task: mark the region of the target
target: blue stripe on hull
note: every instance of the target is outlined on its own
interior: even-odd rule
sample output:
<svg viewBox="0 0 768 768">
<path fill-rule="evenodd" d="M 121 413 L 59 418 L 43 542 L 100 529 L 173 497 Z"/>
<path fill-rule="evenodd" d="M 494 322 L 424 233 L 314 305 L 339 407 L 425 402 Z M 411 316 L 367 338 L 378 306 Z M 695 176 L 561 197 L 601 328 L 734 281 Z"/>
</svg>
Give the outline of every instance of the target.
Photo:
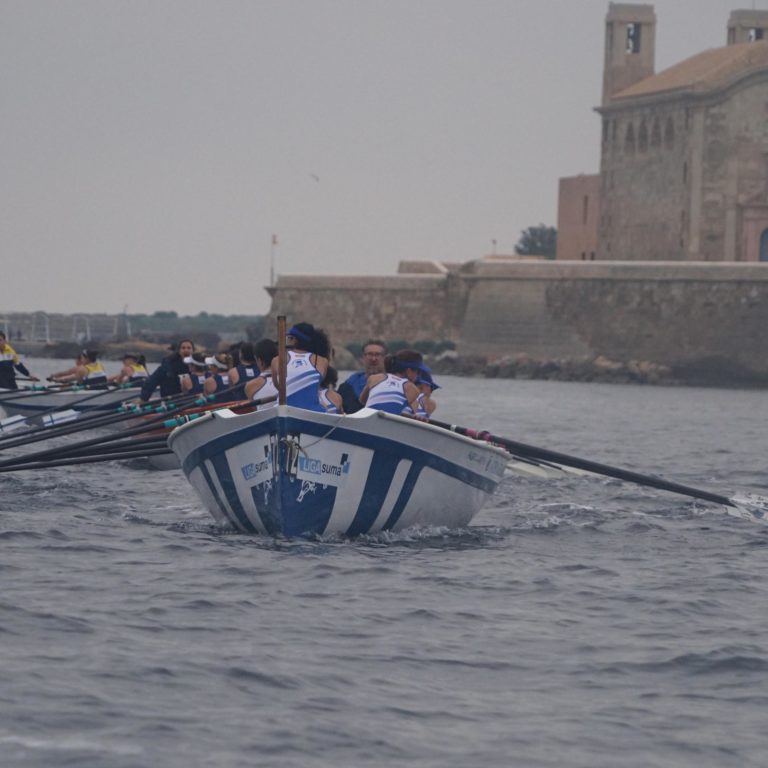
<svg viewBox="0 0 768 768">
<path fill-rule="evenodd" d="M 378 516 L 388 493 L 397 467 L 401 459 L 397 456 L 378 451 L 374 454 L 360 503 L 352 523 L 347 529 L 346 534 L 352 536 L 368 532 Z"/>
<path fill-rule="evenodd" d="M 215 484 L 205 463 L 201 463 L 199 467 L 200 471 L 207 486 L 216 503 L 222 518 L 231 522 L 231 515 L 222 500 Z"/>
<path fill-rule="evenodd" d="M 383 526 L 383 530 L 389 530 L 393 528 L 399 520 L 409 500 L 417 481 L 423 467 L 420 465 L 412 465 L 408 473 L 397 501 L 395 504 L 392 512 Z"/>
<path fill-rule="evenodd" d="M 243 527 L 247 532 L 254 533 L 258 533 L 258 529 L 256 528 L 248 517 L 237 491 L 226 456 L 221 454 L 211 457 L 211 461 L 227 501 L 239 525 Z"/>
<path fill-rule="evenodd" d="M 386 531 L 396 526 L 407 506 L 422 470 L 426 467 L 450 476 L 472 487 L 491 493 L 498 484 L 492 480 L 427 451 L 386 438 L 337 426 L 330 435 L 327 425 L 288 417 L 248 426 L 221 436 L 191 451 L 183 463 L 183 470 L 188 477 L 197 466 L 203 467 L 205 480 L 220 508 L 236 526 L 250 532 L 257 532 L 241 502 L 225 452 L 239 445 L 268 434 L 275 435 L 299 434 L 320 437 L 330 442 L 371 449 L 373 456 L 363 492 L 353 519 L 345 534 L 353 536 L 368 532 L 377 520 L 388 495 L 400 461 L 409 460 L 411 464 L 391 512 L 381 527 Z M 271 535 L 295 536 L 324 533 L 332 516 L 338 490 L 334 485 L 324 486 L 290 476 L 281 471 L 265 482 L 250 488 L 251 497 L 265 530 Z M 205 459 L 211 460 L 230 509 L 219 498 L 212 480 L 205 470 Z M 286 445 L 280 439 L 278 467 L 286 465 Z"/>
<path fill-rule="evenodd" d="M 371 449 L 394 453 L 400 457 L 431 468 L 443 474 L 447 474 L 470 486 L 492 493 L 495 489 L 497 482 L 427 451 L 386 438 L 339 427 L 329 434 L 327 425 L 302 421 L 292 418 L 281 419 L 281 433 L 298 433 L 321 437 L 332 441 Z M 258 425 L 253 425 L 222 436 L 191 451 L 185 459 L 182 468 L 187 476 L 198 465 L 205 459 L 224 452 L 237 445 L 265 434 L 275 433 L 274 422 L 265 422 Z M 283 421 L 287 426 L 282 427 Z"/>
<path fill-rule="evenodd" d="M 282 520 L 273 495 L 275 491 L 274 482 L 270 481 L 270 483 L 265 483 L 254 486 L 250 489 L 253 502 L 266 531 L 270 535 L 277 535 L 281 533 L 282 527 Z"/>
</svg>

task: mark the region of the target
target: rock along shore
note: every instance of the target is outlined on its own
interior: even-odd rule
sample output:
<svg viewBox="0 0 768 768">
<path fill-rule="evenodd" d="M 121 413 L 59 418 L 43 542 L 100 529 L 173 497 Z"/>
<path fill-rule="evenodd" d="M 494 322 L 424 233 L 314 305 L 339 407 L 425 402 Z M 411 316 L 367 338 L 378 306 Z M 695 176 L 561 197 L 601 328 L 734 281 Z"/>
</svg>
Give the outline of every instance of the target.
<svg viewBox="0 0 768 768">
<path fill-rule="evenodd" d="M 534 359 L 526 355 L 503 356 L 492 358 L 465 356 L 459 356 L 454 352 L 446 352 L 428 362 L 434 373 L 474 377 L 609 383 L 678 386 L 757 387 L 768 387 L 768 377 L 762 376 L 749 369 L 735 368 L 716 358 L 700 360 L 674 368 L 653 362 L 632 360 L 625 362 L 614 361 L 602 356 L 592 358 L 545 360 Z"/>
</svg>

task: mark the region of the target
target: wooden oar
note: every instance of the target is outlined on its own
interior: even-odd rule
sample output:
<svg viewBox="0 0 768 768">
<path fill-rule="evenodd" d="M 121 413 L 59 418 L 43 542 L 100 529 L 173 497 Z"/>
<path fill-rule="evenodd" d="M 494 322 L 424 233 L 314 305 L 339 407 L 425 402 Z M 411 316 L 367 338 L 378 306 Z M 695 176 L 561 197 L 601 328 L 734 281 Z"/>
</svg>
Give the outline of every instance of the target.
<svg viewBox="0 0 768 768">
<path fill-rule="evenodd" d="M 6 401 L 21 399 L 26 399 L 32 397 L 38 397 L 46 393 L 59 392 L 69 388 L 72 385 L 55 385 L 51 386 L 44 386 L 11 390 L 0 392 L 0 403 Z"/>
<path fill-rule="evenodd" d="M 167 414 L 189 406 L 206 403 L 207 397 L 192 393 L 179 396 L 175 399 L 149 401 L 142 406 L 137 406 L 135 410 L 126 411 L 124 405 L 109 404 L 113 412 L 102 412 L 95 408 L 93 413 L 84 413 L 78 416 L 76 420 L 58 424 L 39 426 L 26 431 L 21 435 L 8 434 L 0 437 L 0 448 L 4 449 L 20 446 L 90 429 L 94 429 L 150 414 L 163 412 Z M 130 395 L 126 400 L 134 396 Z"/>
<path fill-rule="evenodd" d="M 0 448 L 4 450 L 10 448 L 21 446 L 87 430 L 111 425 L 120 421 L 131 419 L 141 415 L 141 411 L 122 411 L 115 413 L 98 412 L 87 414 L 80 414 L 61 423 L 45 424 L 32 428 L 19 435 L 9 434 L 0 436 Z M 61 409 L 57 409 L 57 413 L 62 413 Z"/>
<path fill-rule="evenodd" d="M 90 446 L 100 445 L 111 442 L 116 439 L 115 435 L 107 435 L 92 438 L 73 445 L 63 446 L 13 457 L 0 461 L 0 468 L 14 467 L 23 464 L 27 464 L 31 461 L 48 460 L 55 458 L 77 448 L 83 448 Z M 167 413 L 148 418 L 145 423 L 137 427 L 122 431 L 116 438 L 120 439 L 155 430 L 163 421 L 163 426 L 169 428 L 179 426 L 193 417 L 180 417 L 169 419 Z"/>
<path fill-rule="evenodd" d="M 529 459 L 541 460 L 625 481 L 703 500 L 734 508 L 742 511 L 747 510 L 752 518 L 765 519 L 768 512 L 768 497 L 751 494 L 746 494 L 729 497 L 667 480 L 656 476 L 647 475 L 527 444 L 485 432 L 437 421 L 429 420 L 430 424 L 479 440 L 487 442 L 503 447 L 514 456 Z"/>
<path fill-rule="evenodd" d="M 79 444 L 68 447 L 64 446 L 47 456 L 39 454 L 30 454 L 18 457 L 18 461 L 6 467 L 0 467 L 0 470 L 20 469 L 32 464 L 37 464 L 41 461 L 47 462 L 78 458 L 86 459 L 108 453 L 114 455 L 121 453 L 128 453 L 135 454 L 139 451 L 161 448 L 170 451 L 167 445 L 167 440 L 164 435 L 144 438 L 130 438 L 120 441 L 110 442 L 93 446 L 83 446 Z"/>
<path fill-rule="evenodd" d="M 88 402 L 115 391 L 115 389 L 105 388 L 79 399 L 65 403 L 61 403 L 39 413 L 31 414 L 26 419 L 37 418 L 43 418 L 60 410 L 70 408 L 73 406 Z M 126 394 L 125 398 L 121 398 L 120 403 L 124 400 L 130 399 L 136 396 L 135 392 Z"/>
<path fill-rule="evenodd" d="M 202 416 L 210 410 L 243 408 L 256 406 L 274 401 L 274 396 L 255 401 L 239 401 L 221 404 L 209 404 L 206 409 L 187 415 L 183 414 L 170 418 L 168 412 L 150 416 L 141 425 L 113 434 L 95 437 L 78 443 L 62 446 L 13 457 L 0 461 L 0 471 L 29 467 L 31 463 L 53 461 L 94 446 L 102 446 L 124 440 L 135 435 L 172 429 Z M 135 418 L 137 414 L 127 414 L 128 417 Z M 130 448 L 130 444 L 125 442 L 126 448 Z M 111 446 L 107 445 L 105 449 L 109 450 Z M 166 440 L 164 435 L 159 439 Z"/>
<path fill-rule="evenodd" d="M 8 467 L 0 467 L 0 473 L 65 466 L 110 461 L 120 461 L 135 458 L 145 458 L 151 456 L 170 454 L 171 450 L 166 446 L 161 446 L 157 448 L 142 449 L 134 451 L 123 451 L 115 453 L 102 453 L 85 457 L 64 458 L 47 461 L 32 462 L 20 466 Z"/>
</svg>

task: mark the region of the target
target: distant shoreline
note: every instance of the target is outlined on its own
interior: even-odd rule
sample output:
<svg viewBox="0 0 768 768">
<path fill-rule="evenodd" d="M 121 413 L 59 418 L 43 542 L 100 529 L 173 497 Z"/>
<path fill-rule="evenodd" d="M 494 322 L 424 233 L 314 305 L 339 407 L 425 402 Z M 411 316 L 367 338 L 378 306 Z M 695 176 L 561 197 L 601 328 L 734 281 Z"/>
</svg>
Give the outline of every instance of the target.
<svg viewBox="0 0 768 768">
<path fill-rule="evenodd" d="M 456 375 L 470 378 L 540 380 L 588 383 L 634 384 L 666 386 L 697 386 L 731 388 L 768 388 L 768 377 L 761 377 L 748 370 L 737 369 L 716 359 L 696 361 L 686 366 L 670 367 L 648 361 L 616 362 L 601 356 L 589 359 L 558 359 L 540 360 L 524 355 L 486 357 L 478 356 L 461 356 L 452 351 L 433 358 L 426 354 L 425 360 L 435 374 Z M 127 351 L 144 355 L 148 363 L 157 365 L 169 352 L 169 345 L 135 341 L 94 344 L 104 361 L 119 361 Z M 62 342 L 51 344 L 40 342 L 14 341 L 12 345 L 20 355 L 39 358 L 73 359 L 85 345 L 74 342 Z M 354 369 L 356 364 L 347 349 L 340 349 L 336 361 L 338 370 Z"/>
</svg>

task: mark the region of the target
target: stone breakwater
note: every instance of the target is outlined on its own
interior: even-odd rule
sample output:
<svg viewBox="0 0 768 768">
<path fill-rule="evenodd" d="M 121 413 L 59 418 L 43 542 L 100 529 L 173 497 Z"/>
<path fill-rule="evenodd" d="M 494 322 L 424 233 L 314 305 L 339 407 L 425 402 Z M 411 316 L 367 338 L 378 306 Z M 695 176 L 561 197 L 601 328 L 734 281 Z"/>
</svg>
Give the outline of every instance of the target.
<svg viewBox="0 0 768 768">
<path fill-rule="evenodd" d="M 435 375 L 443 374 L 476 377 L 584 382 L 678 386 L 688 385 L 701 386 L 768 387 L 768 377 L 755 376 L 751 370 L 734 370 L 733 366 L 715 358 L 701 361 L 695 365 L 672 367 L 648 361 L 631 360 L 624 362 L 611 360 L 604 356 L 575 359 L 536 359 L 524 354 L 488 358 L 480 356 L 461 356 L 450 352 L 428 361 Z"/>
</svg>

